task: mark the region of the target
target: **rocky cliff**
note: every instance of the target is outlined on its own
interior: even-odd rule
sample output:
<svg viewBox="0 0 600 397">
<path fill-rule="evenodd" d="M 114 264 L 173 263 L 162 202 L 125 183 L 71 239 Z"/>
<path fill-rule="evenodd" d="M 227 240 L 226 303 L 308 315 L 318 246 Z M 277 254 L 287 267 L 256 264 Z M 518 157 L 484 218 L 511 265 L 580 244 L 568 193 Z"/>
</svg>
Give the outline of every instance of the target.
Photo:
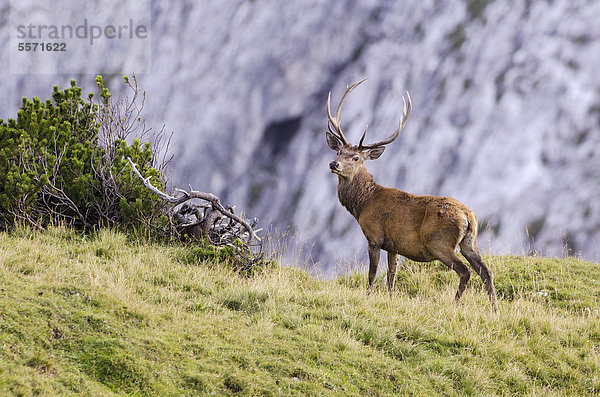
<svg viewBox="0 0 600 397">
<path fill-rule="evenodd" d="M 408 89 L 413 101 L 413 113 L 403 133 L 369 169 L 378 182 L 414 193 L 454 196 L 475 210 L 482 225 L 480 246 L 484 252 L 519 254 L 535 250 L 549 256 L 574 252 L 596 261 L 600 256 L 600 73 L 600 3 L 592 1 L 429 0 L 408 2 L 378 1 L 257 0 L 251 1 L 176 1 L 156 0 L 152 2 L 152 72 L 138 77 L 148 96 L 145 113 L 150 125 L 175 131 L 176 182 L 191 183 L 196 189 L 210 191 L 281 230 L 290 227 L 312 246 L 312 258 L 325 266 L 364 255 L 366 248 L 358 225 L 336 200 L 336 177 L 327 171 L 334 154 L 325 143 L 327 93 L 332 90 L 335 103 L 349 83 L 369 77 L 347 100 L 341 120 L 349 139 L 356 141 L 368 123 L 371 140 L 385 137 L 398 126 L 402 94 Z M 48 97 L 52 84 L 66 84 L 72 76 L 91 88 L 96 70 L 90 70 L 81 58 L 78 76 L 11 75 L 5 61 L 2 66 L 0 118 L 14 117 L 22 95 Z M 4 61 L 8 53 L 8 0 L 0 1 L 0 52 Z M 121 77 L 115 75 L 109 86 L 118 94 Z M 128 53 L 120 54 L 126 66 Z"/>
</svg>

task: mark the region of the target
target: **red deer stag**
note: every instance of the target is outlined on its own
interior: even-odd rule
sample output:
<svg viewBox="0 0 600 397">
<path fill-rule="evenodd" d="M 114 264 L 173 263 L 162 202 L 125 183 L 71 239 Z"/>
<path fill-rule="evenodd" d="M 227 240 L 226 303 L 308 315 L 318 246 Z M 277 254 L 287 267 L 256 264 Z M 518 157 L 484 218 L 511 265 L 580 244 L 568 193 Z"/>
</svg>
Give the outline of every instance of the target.
<svg viewBox="0 0 600 397">
<path fill-rule="evenodd" d="M 350 92 L 366 79 L 348 86 L 341 99 L 334 117 L 330 110 L 331 91 L 327 100 L 328 128 L 326 135 L 328 146 L 337 153 L 336 159 L 329 164 L 330 171 L 338 175 L 337 193 L 340 202 L 357 220 L 368 242 L 369 266 L 368 293 L 372 291 L 382 249 L 388 252 L 388 268 L 387 279 L 390 297 L 393 293 L 398 255 L 420 262 L 439 260 L 459 274 L 460 280 L 455 299 L 459 301 L 472 272 L 457 256 L 460 251 L 483 281 L 493 308 L 497 311 L 497 300 L 491 271 L 482 259 L 476 241 L 478 225 L 474 212 L 462 203 L 452 198 L 433 196 L 418 196 L 397 189 L 384 187 L 376 183 L 366 168 L 365 161 L 379 159 L 386 146 L 396 139 L 405 125 L 412 109 L 412 105 L 408 91 L 406 102 L 403 96 L 403 114 L 398 129 L 385 140 L 371 144 L 365 144 L 366 128 L 357 146 L 350 144 L 345 137 L 340 126 L 340 114 L 345 100 Z"/>
</svg>

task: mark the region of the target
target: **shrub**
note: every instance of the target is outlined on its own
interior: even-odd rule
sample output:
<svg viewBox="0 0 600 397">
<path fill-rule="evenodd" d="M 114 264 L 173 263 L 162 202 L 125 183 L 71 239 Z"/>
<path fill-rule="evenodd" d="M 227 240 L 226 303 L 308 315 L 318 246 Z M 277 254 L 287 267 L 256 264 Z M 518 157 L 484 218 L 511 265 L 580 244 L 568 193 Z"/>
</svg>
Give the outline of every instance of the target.
<svg viewBox="0 0 600 397">
<path fill-rule="evenodd" d="M 154 145 L 140 142 L 148 133 L 139 116 L 143 108 L 144 94 L 140 93 L 134 76 L 133 85 L 127 77 L 123 79 L 133 94 L 132 98 L 113 103 L 108 88 L 104 87 L 102 76 L 97 76 L 96 81 L 99 91 L 100 103 L 94 103 L 94 94 L 90 93 L 85 101 L 82 97 L 82 90 L 73 79 L 69 87 L 61 90 L 55 85 L 51 99 L 43 102 L 35 96 L 31 101 L 25 97 L 15 119 L 0 120 L 0 220 L 5 228 L 18 221 L 41 228 L 55 222 L 66 223 L 81 229 L 89 229 L 102 226 L 134 227 L 141 224 L 155 224 L 160 222 L 162 202 L 140 184 L 125 159 L 130 156 L 145 177 L 152 177 L 153 183 L 160 187 L 165 183 L 161 173 L 168 162 L 158 164 L 156 139 Z"/>
</svg>

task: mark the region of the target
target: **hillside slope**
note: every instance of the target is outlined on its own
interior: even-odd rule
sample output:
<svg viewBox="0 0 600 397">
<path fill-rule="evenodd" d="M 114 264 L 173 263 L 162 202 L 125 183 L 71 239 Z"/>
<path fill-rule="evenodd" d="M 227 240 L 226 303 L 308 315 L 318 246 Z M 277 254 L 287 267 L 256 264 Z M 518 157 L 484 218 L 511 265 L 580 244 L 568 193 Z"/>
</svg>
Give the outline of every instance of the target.
<svg viewBox="0 0 600 397">
<path fill-rule="evenodd" d="M 86 15 L 100 25 L 113 24 L 124 8 L 106 6 L 95 12 L 98 2 L 62 1 L 70 11 L 31 0 L 0 1 L 0 53 L 6 61 L 0 64 L 0 73 L 7 78 L 0 80 L 0 118 L 14 117 L 23 96 L 47 98 L 54 84 L 64 87 L 75 77 L 86 90 L 95 90 L 93 75 L 110 70 L 108 64 L 121 59 L 124 74 L 138 73 L 141 87 L 148 92 L 144 114 L 150 126 L 174 131 L 176 184 L 216 193 L 226 205 L 234 203 L 241 209 L 282 230 L 289 226 L 307 240 L 317 261 L 334 264 L 344 248 L 348 259 L 364 253 L 362 232 L 335 199 L 336 179 L 327 168 L 334 155 L 325 142 L 327 93 L 332 90 L 332 103 L 338 102 L 346 85 L 366 77 L 370 78 L 348 98 L 341 121 L 349 141 L 357 142 L 366 125 L 370 125 L 367 141 L 381 140 L 397 128 L 404 91 L 409 90 L 415 106 L 405 130 L 380 159 L 368 166 L 378 182 L 417 194 L 436 194 L 454 197 L 470 206 L 488 227 L 482 228 L 483 238 L 489 239 L 494 253 L 514 253 L 524 246 L 551 256 L 560 255 L 565 246 L 591 260 L 600 260 L 600 195 L 600 74 L 596 71 L 600 62 L 600 1 L 429 0 L 408 2 L 383 0 L 193 1 L 151 0 L 152 73 L 143 75 L 131 65 L 138 63 L 136 51 L 106 52 L 96 45 L 86 55 L 63 58 L 54 69 L 74 68 L 79 72 L 71 75 L 10 74 L 10 50 L 17 47 L 10 24 L 29 24 L 29 15 L 40 15 L 45 8 L 60 14 L 47 23 L 67 17 L 75 25 Z M 120 75 L 104 76 L 115 98 L 124 94 Z M 20 18 L 13 9 L 25 10 Z"/>
<path fill-rule="evenodd" d="M 479 280 L 472 280 L 459 307 L 451 301 L 457 282 L 456 276 L 438 264 L 405 263 L 400 270 L 397 295 L 391 302 L 380 278 L 375 295 L 365 296 L 365 274 L 352 274 L 338 280 L 319 281 L 303 270 L 276 266 L 252 277 L 242 277 L 228 270 L 226 264 L 196 263 L 184 247 L 130 242 L 124 234 L 105 231 L 89 238 L 58 228 L 45 233 L 19 231 L 12 235 L 0 234 L 0 395 L 203 395 L 207 394 L 276 395 L 504 395 L 508 394 L 591 395 L 600 393 L 600 266 L 576 259 L 559 260 L 531 257 L 487 257 L 496 275 L 501 313 L 493 314 Z"/>
</svg>

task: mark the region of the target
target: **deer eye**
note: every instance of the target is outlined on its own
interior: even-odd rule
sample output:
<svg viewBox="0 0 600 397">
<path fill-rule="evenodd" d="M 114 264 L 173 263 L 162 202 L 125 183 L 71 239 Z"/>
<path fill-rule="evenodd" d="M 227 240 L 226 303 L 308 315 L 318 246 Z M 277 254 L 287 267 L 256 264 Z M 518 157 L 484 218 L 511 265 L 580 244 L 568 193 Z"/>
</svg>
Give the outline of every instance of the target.
<svg viewBox="0 0 600 397">
<path fill-rule="evenodd" d="M 359 156 L 355 156 L 353 159 L 354 161 L 358 161 L 359 160 Z"/>
</svg>

